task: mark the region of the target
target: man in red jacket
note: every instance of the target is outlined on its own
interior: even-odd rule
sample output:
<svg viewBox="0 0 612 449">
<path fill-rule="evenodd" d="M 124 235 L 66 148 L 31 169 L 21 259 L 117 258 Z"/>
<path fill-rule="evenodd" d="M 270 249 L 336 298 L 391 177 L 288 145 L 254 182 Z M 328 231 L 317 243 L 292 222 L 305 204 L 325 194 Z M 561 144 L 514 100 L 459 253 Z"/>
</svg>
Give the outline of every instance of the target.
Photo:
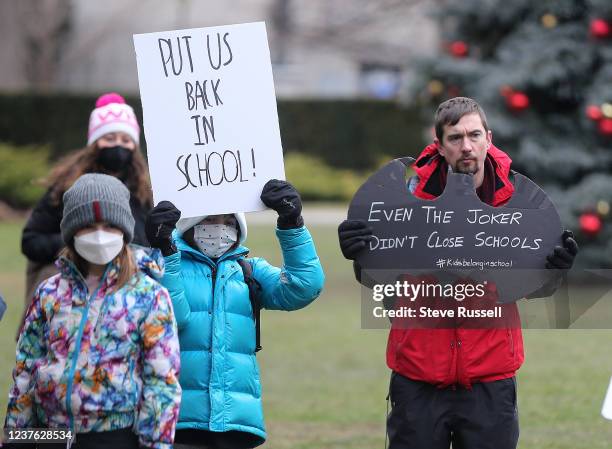
<svg viewBox="0 0 612 449">
<path fill-rule="evenodd" d="M 392 327 L 387 344 L 387 363 L 392 372 L 390 390 L 392 410 L 388 418 L 389 449 L 448 449 L 452 445 L 453 449 L 472 448 L 516 449 L 519 433 L 515 374 L 524 360 L 521 328 L 445 329 L 404 329 Z M 471 98 L 457 97 L 446 101 L 438 107 L 435 117 L 435 142 L 426 147 L 413 165 L 416 175 L 408 181 L 408 189 L 418 198 L 433 199 L 443 192 L 449 165 L 454 172 L 472 174 L 478 196 L 484 202 L 495 207 L 505 204 L 513 194 L 511 158 L 492 144 L 492 135 L 481 107 Z M 372 231 L 363 220 L 345 220 L 339 227 L 340 245 L 345 258 L 354 260 L 372 238 Z M 570 269 L 578 248 L 570 230 L 562 235 L 563 246 L 558 246 L 548 258 L 547 269 Z M 355 263 L 356 276 L 360 281 L 360 267 Z"/>
</svg>

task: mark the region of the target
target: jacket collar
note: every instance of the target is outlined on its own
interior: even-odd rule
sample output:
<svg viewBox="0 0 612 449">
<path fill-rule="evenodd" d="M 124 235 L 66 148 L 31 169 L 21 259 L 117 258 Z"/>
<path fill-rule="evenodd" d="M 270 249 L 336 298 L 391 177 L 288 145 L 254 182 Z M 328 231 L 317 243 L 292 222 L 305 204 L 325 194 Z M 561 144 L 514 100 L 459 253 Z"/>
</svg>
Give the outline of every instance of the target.
<svg viewBox="0 0 612 449">
<path fill-rule="evenodd" d="M 437 197 L 443 192 L 446 182 L 446 174 L 449 166 L 439 153 L 437 144 L 430 144 L 421 152 L 413 166 L 418 178 L 418 183 L 413 194 L 419 198 L 432 199 Z M 511 159 L 507 154 L 493 145 L 491 145 L 487 153 L 486 160 L 489 170 L 485 171 L 484 175 L 495 179 L 486 179 L 484 184 L 490 185 L 492 190 L 492 199 L 489 204 L 496 207 L 508 201 L 514 192 L 514 187 L 509 178 L 510 173 Z"/>
<path fill-rule="evenodd" d="M 81 285 L 86 290 L 88 289 L 86 281 L 84 276 L 73 262 L 64 256 L 60 256 L 55 263 L 56 266 L 62 275 L 71 281 Z M 105 289 L 112 287 L 117 280 L 119 271 L 119 266 L 116 262 L 112 261 L 106 267 L 101 279 L 102 281 L 101 286 Z"/>
</svg>

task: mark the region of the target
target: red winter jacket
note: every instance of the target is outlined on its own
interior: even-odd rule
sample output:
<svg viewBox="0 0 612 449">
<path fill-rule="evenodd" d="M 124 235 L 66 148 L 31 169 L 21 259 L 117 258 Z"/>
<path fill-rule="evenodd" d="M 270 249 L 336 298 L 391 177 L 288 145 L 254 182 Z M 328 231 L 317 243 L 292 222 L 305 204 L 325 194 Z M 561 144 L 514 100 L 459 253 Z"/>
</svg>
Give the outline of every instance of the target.
<svg viewBox="0 0 612 449">
<path fill-rule="evenodd" d="M 473 383 L 494 381 L 514 376 L 524 361 L 524 353 L 521 329 L 519 325 L 513 328 L 494 328 L 472 329 L 459 328 L 441 329 L 408 329 L 392 328 L 389 335 L 387 349 L 387 363 L 389 368 L 410 379 L 427 382 L 442 387 L 459 384 L 469 388 Z M 495 207 L 505 204 L 513 194 L 514 188 L 509 178 L 511 159 L 495 146 L 491 146 L 488 151 L 485 167 L 485 178 L 478 194 L 482 200 Z M 446 180 L 447 164 L 438 153 L 436 145 L 432 144 L 425 148 L 413 166 L 417 174 L 418 182 L 413 192 L 416 197 L 427 199 L 434 199 L 442 193 Z M 516 317 L 514 323 L 520 323 L 517 305 L 513 304 L 506 307 Z"/>
</svg>

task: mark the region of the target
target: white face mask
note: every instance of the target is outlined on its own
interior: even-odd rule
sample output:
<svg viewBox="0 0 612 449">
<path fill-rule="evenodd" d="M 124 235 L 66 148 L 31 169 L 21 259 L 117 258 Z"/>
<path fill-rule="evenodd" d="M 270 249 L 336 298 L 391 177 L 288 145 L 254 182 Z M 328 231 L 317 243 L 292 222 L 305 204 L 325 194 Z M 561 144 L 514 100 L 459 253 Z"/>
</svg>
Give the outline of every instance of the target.
<svg viewBox="0 0 612 449">
<path fill-rule="evenodd" d="M 97 230 L 79 236 L 75 236 L 74 241 L 74 247 L 77 253 L 87 261 L 93 264 L 101 265 L 105 265 L 111 261 L 119 254 L 122 249 L 124 244 L 123 235 L 102 230 Z"/>
<path fill-rule="evenodd" d="M 237 240 L 238 236 L 238 231 L 236 227 L 223 224 L 204 224 L 194 226 L 194 241 L 199 250 L 204 254 L 212 258 L 217 258 L 223 255 L 226 251 L 232 247 Z"/>
</svg>

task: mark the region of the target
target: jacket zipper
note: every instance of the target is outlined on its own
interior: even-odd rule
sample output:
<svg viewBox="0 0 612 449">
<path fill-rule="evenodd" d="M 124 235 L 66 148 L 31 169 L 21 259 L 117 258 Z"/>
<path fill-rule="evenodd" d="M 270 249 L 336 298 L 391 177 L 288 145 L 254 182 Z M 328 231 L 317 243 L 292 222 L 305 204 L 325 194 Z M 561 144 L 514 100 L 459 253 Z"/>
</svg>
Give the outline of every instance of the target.
<svg viewBox="0 0 612 449">
<path fill-rule="evenodd" d="M 108 269 L 108 265 L 102 276 L 99 284 L 92 294 L 87 300 L 84 311 L 81 312 L 82 315 L 75 343 L 75 350 L 71 361 L 72 365 L 68 377 L 68 382 L 66 392 L 66 405 L 69 422 L 70 430 L 76 432 L 74 425 L 74 417 L 72 412 L 71 403 L 72 388 L 73 386 L 75 373 L 81 346 L 82 337 L 87 319 L 91 301 L 96 297 L 105 280 Z"/>
<path fill-rule="evenodd" d="M 212 298 L 214 301 L 215 286 L 216 280 L 217 268 L 218 267 L 215 266 L 211 267 L 211 273 L 212 293 Z M 211 306 L 212 308 L 212 303 Z"/>
<path fill-rule="evenodd" d="M 461 346 L 462 342 L 458 339 L 456 343 L 457 350 L 456 351 L 456 369 L 457 383 L 461 384 L 461 378 L 462 372 L 460 368 L 461 366 L 461 359 L 460 361 L 461 355 Z"/>
<path fill-rule="evenodd" d="M 451 362 L 449 368 L 448 374 L 449 382 L 450 384 L 454 384 L 454 378 L 452 377 L 456 376 L 456 367 L 455 340 L 451 339 L 450 345 L 451 357 Z"/>
<path fill-rule="evenodd" d="M 210 352 L 210 360 L 209 383 L 212 375 L 214 368 L 213 342 L 214 338 L 214 322 L 215 288 L 217 268 L 216 264 L 213 262 L 211 269 L 211 282 L 212 290 L 210 308 L 211 330 L 211 337 L 209 350 Z M 213 417 L 213 402 L 212 395 L 209 390 L 209 400 L 210 420 L 209 425 L 211 424 Z M 210 389 L 210 384 L 208 385 L 209 389 Z"/>
</svg>

